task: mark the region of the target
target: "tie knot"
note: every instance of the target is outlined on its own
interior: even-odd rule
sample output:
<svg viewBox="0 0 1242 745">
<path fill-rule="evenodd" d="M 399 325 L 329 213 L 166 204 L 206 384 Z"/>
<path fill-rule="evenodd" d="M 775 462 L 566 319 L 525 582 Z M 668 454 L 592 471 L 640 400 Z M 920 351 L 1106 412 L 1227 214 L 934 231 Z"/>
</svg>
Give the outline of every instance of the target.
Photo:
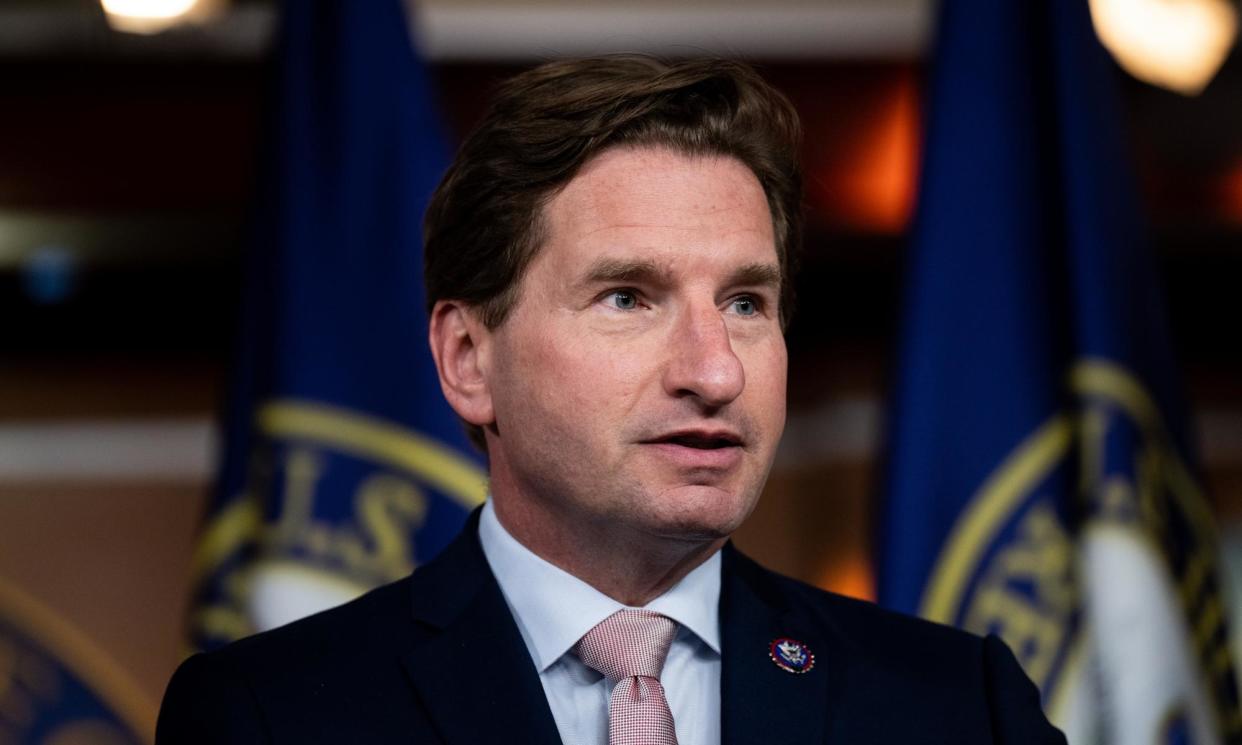
<svg viewBox="0 0 1242 745">
<path fill-rule="evenodd" d="M 658 679 L 678 625 L 670 618 L 651 611 L 626 609 L 609 616 L 586 633 L 574 648 L 583 663 L 604 675 L 613 682 L 635 676 L 644 676 Z"/>
</svg>

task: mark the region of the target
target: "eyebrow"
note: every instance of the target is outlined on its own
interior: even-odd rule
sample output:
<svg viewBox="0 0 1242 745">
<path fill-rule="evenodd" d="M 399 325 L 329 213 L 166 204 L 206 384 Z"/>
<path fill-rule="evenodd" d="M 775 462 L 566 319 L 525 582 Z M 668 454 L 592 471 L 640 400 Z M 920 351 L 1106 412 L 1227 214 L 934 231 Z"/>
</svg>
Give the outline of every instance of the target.
<svg viewBox="0 0 1242 745">
<path fill-rule="evenodd" d="M 651 280 L 667 273 L 662 271 L 653 261 L 616 259 L 604 257 L 596 260 L 590 267 L 584 279 L 586 284 L 639 282 Z"/>
<path fill-rule="evenodd" d="M 670 273 L 651 261 L 605 258 L 594 261 L 584 278 L 585 284 L 659 282 Z M 753 263 L 738 268 L 729 277 L 726 286 L 754 286 L 769 287 L 775 290 L 779 289 L 782 282 L 781 271 L 775 264 L 763 263 Z"/>
<path fill-rule="evenodd" d="M 782 283 L 781 269 L 775 264 L 763 263 L 754 263 L 738 268 L 730 277 L 729 286 L 754 286 L 767 287 L 778 291 Z"/>
</svg>

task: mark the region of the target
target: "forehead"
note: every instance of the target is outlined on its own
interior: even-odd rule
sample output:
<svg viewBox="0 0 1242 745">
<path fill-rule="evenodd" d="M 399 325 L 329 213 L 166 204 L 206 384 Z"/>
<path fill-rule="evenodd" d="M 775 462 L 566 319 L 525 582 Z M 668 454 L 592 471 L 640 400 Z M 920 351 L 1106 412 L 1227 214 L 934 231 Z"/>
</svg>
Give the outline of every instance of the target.
<svg viewBox="0 0 1242 745">
<path fill-rule="evenodd" d="M 544 208 L 545 248 L 558 252 L 590 249 L 592 253 L 627 248 L 672 253 L 697 248 L 750 247 L 775 259 L 774 231 L 767 200 L 759 181 L 748 167 L 733 157 L 687 155 L 663 148 L 612 148 L 591 159 L 570 182 L 551 199 Z"/>
</svg>

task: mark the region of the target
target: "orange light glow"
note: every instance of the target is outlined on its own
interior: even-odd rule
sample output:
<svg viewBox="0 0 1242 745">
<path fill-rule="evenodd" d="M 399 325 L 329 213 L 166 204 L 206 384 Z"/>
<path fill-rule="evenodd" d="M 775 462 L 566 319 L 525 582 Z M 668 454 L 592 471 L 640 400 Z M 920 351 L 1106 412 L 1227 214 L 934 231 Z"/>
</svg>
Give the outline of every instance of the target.
<svg viewBox="0 0 1242 745">
<path fill-rule="evenodd" d="M 821 588 L 844 595 L 865 600 L 874 601 L 876 597 L 874 573 L 870 564 L 863 556 L 853 556 L 832 563 L 823 570 L 816 583 Z"/>
<path fill-rule="evenodd" d="M 1223 219 L 1234 225 L 1242 225 L 1242 158 L 1240 158 L 1223 174 L 1220 185 L 1219 194 L 1220 199 L 1219 212 Z"/>
<path fill-rule="evenodd" d="M 813 164 L 808 183 L 811 197 L 817 208 L 833 222 L 847 229 L 863 232 L 896 234 L 905 230 L 911 218 L 917 185 L 919 109 L 916 85 L 911 75 L 903 75 L 874 100 L 859 102 L 862 113 L 839 133 L 841 141 L 832 145 L 823 161 Z"/>
</svg>

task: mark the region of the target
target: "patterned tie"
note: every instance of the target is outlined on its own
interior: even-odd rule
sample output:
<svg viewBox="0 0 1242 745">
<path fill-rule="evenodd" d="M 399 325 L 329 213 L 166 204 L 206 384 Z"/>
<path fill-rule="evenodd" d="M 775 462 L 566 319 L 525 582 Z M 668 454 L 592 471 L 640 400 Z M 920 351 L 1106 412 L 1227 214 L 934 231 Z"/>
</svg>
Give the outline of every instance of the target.
<svg viewBox="0 0 1242 745">
<path fill-rule="evenodd" d="M 677 623 L 664 616 L 648 610 L 620 610 L 585 633 L 574 649 L 584 664 L 598 671 L 615 684 L 609 702 L 609 745 L 678 745 L 672 714 L 659 679 L 669 649 L 677 629 Z"/>
</svg>

